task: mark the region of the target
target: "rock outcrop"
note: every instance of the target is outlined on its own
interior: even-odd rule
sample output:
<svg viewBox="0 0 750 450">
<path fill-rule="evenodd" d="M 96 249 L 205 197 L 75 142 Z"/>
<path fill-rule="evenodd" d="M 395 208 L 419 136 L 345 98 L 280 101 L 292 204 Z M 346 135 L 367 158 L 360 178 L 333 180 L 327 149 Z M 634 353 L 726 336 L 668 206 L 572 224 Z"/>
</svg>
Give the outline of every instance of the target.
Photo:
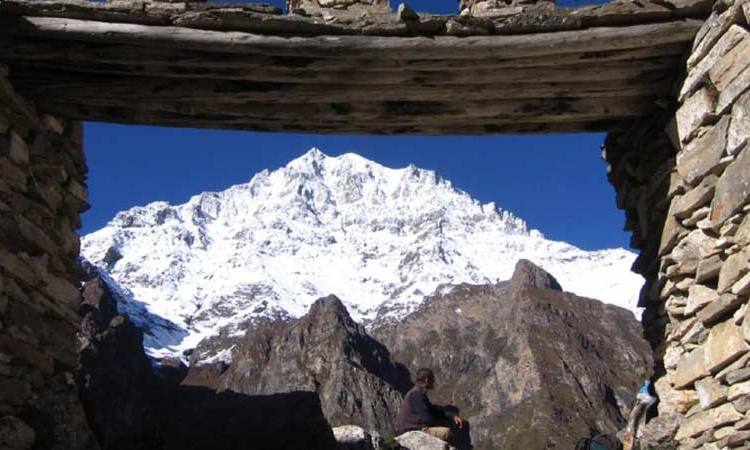
<svg viewBox="0 0 750 450">
<path fill-rule="evenodd" d="M 143 350 L 143 333 L 124 316 L 118 314 L 116 300 L 111 290 L 102 279 L 95 276 L 85 283 L 82 290 L 83 299 L 79 308 L 82 319 L 78 368 L 76 378 L 80 395 L 89 423 L 103 449 L 123 449 L 140 448 L 155 440 L 157 432 L 153 408 L 157 405 L 156 379 L 150 363 Z"/>
<path fill-rule="evenodd" d="M 388 349 L 367 334 L 364 328 L 353 321 L 341 301 L 335 295 L 316 300 L 305 317 L 292 321 L 264 320 L 256 322 L 237 343 L 230 362 L 218 362 L 208 366 L 192 367 L 183 384 L 205 386 L 221 391 L 231 391 L 249 395 L 272 394 L 300 391 L 316 393 L 320 397 L 323 410 L 329 422 L 334 426 L 351 424 L 385 433 L 392 432 L 402 393 L 409 388 L 409 375 L 405 368 L 392 362 Z"/>
<path fill-rule="evenodd" d="M 396 437 L 395 439 L 402 448 L 408 450 L 454 450 L 456 449 L 447 443 L 439 439 L 419 431 L 411 431 Z"/>
<path fill-rule="evenodd" d="M 164 359 L 157 363 L 149 360 L 143 349 L 143 332 L 122 315 L 118 315 L 117 297 L 108 283 L 89 268 L 90 280 L 83 285 L 83 300 L 79 309 L 82 319 L 79 360 L 76 378 L 88 421 L 103 450 L 179 450 L 219 448 L 229 450 L 254 448 L 287 450 L 336 449 L 336 444 L 330 426 L 322 412 L 319 398 L 315 393 L 291 392 L 275 395 L 247 395 L 230 392 L 217 393 L 212 389 L 178 385 L 185 376 L 185 365 L 175 359 Z M 14 430 L 16 441 L 28 440 L 28 432 L 14 423 L 0 422 L 0 437 Z"/>
<path fill-rule="evenodd" d="M 345 425 L 333 428 L 334 436 L 339 446 L 340 450 L 381 450 L 380 434 L 375 433 L 373 434 L 360 427 L 352 425 Z"/>
<path fill-rule="evenodd" d="M 432 298 L 397 325 L 383 327 L 372 332 L 391 350 L 395 360 L 414 370 L 420 367 L 430 367 L 436 372 L 437 386 L 430 398 L 437 403 L 451 403 L 461 408 L 461 415 L 467 420 L 463 432 L 469 434 L 476 449 L 521 449 L 572 448 L 578 438 L 588 436 L 592 429 L 614 433 L 624 426 L 630 406 L 639 386 L 649 375 L 651 360 L 648 344 L 641 336 L 641 327 L 630 311 L 563 292 L 552 276 L 527 261 L 520 261 L 511 281 L 493 285 L 461 285 L 448 294 Z"/>
</svg>

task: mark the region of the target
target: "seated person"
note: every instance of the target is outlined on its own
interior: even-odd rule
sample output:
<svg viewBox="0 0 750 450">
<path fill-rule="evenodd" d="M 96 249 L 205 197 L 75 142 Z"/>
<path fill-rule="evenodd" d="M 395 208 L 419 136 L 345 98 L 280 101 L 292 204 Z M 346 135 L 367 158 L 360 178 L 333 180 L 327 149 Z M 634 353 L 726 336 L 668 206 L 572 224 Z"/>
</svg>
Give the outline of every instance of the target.
<svg viewBox="0 0 750 450">
<path fill-rule="evenodd" d="M 399 435 L 408 431 L 421 431 L 447 442 L 451 439 L 450 421 L 454 422 L 458 428 L 462 427 L 462 419 L 449 408 L 433 405 L 427 396 L 427 391 L 433 389 L 435 384 L 435 377 L 432 369 L 422 368 L 417 371 L 416 384 L 406 395 L 401 403 L 398 418 L 398 429 Z"/>
</svg>

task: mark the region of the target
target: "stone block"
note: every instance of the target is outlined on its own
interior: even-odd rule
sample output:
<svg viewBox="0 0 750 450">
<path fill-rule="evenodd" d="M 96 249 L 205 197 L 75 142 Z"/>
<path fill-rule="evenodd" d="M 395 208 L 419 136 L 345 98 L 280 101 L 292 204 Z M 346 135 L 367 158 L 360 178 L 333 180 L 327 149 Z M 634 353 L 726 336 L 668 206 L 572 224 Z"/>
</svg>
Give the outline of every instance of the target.
<svg viewBox="0 0 750 450">
<path fill-rule="evenodd" d="M 8 133 L 9 143 L 9 158 L 16 164 L 23 167 L 28 166 L 29 162 L 29 153 L 27 143 L 17 134 L 12 130 Z"/>
<path fill-rule="evenodd" d="M 722 427 L 713 431 L 713 439 L 716 440 L 720 440 L 730 435 L 735 432 L 735 430 L 733 426 L 725 426 L 727 427 Z"/>
<path fill-rule="evenodd" d="M 726 150 L 728 154 L 734 154 L 739 151 L 744 144 L 750 139 L 750 90 L 739 98 L 733 105 L 731 114 L 732 118 L 727 137 L 727 148 Z"/>
<path fill-rule="evenodd" d="M 746 147 L 738 153 L 737 159 L 728 166 L 720 178 L 717 184 L 710 217 L 713 223 L 720 224 L 741 210 L 750 200 L 750 150 Z"/>
<path fill-rule="evenodd" d="M 705 327 L 701 321 L 696 319 L 695 322 L 684 335 L 682 341 L 686 344 L 699 344 L 705 341 L 708 335 L 709 331 Z"/>
<path fill-rule="evenodd" d="M 65 128 L 61 122 L 55 117 L 51 115 L 47 114 L 43 114 L 40 118 L 40 124 L 43 129 L 59 135 L 63 135 Z"/>
<path fill-rule="evenodd" d="M 664 367 L 669 370 L 675 370 L 680 360 L 684 354 L 683 350 L 679 347 L 675 346 L 669 346 L 666 351 L 663 359 Z"/>
<path fill-rule="evenodd" d="M 747 296 L 750 292 L 750 272 L 741 278 L 733 286 L 732 284 L 731 290 L 732 294 L 740 296 Z"/>
<path fill-rule="evenodd" d="M 68 192 L 79 199 L 84 202 L 88 202 L 88 194 L 85 186 L 75 180 L 71 179 L 67 184 L 67 188 Z"/>
<path fill-rule="evenodd" d="M 734 2 L 730 7 L 723 11 L 718 9 L 713 12 L 698 32 L 694 41 L 693 50 L 688 59 L 688 67 L 691 68 L 696 66 L 707 54 L 713 47 L 718 40 L 735 24 L 741 22 L 742 11 L 741 2 Z"/>
<path fill-rule="evenodd" d="M 732 78 L 728 78 L 727 84 L 719 94 L 715 104 L 714 114 L 721 114 L 729 110 L 735 102 L 750 86 L 750 65 L 745 65 L 739 73 Z M 747 50 L 743 55 L 743 57 L 747 57 Z"/>
<path fill-rule="evenodd" d="M 34 430 L 24 422 L 16 417 L 12 416 L 5 416 L 0 419 L 0 444 L 4 449 L 11 450 L 28 450 L 32 449 L 36 440 L 36 436 Z"/>
<path fill-rule="evenodd" d="M 23 242 L 24 248 L 30 251 L 39 251 L 54 255 L 59 252 L 59 245 L 54 242 L 43 229 L 23 216 L 17 215 L 15 219 L 15 231 L 7 230 L 8 238 L 12 234 L 16 242 Z"/>
<path fill-rule="evenodd" d="M 698 347 L 681 359 L 672 378 L 675 388 L 680 389 L 685 388 L 691 385 L 697 380 L 705 377 L 709 375 L 705 362 L 705 352 L 702 347 Z"/>
<path fill-rule="evenodd" d="M 684 237 L 679 242 L 671 252 L 670 257 L 676 264 L 670 267 L 671 273 L 667 271 L 667 275 L 673 278 L 677 275 L 690 275 L 695 274 L 699 263 L 703 257 L 711 252 L 715 245 L 715 239 L 709 236 L 701 230 L 694 230 Z"/>
<path fill-rule="evenodd" d="M 705 86 L 686 99 L 681 107 L 676 111 L 678 134 L 681 142 L 685 143 L 689 141 L 700 127 L 709 123 L 715 116 L 715 112 L 718 101 L 718 94 L 713 90 Z"/>
<path fill-rule="evenodd" d="M 746 303 L 742 305 L 733 313 L 732 320 L 736 325 L 741 325 L 744 321 L 745 314 L 747 313 L 748 307 L 748 303 Z"/>
<path fill-rule="evenodd" d="M 746 397 L 750 396 L 750 381 L 746 381 L 744 382 L 740 382 L 730 385 L 727 392 L 727 401 L 733 401 L 738 399 L 741 397 Z"/>
<path fill-rule="evenodd" d="M 51 357 L 35 346 L 21 340 L 12 338 L 7 336 L 0 337 L 0 349 L 4 354 L 12 356 L 13 358 L 39 370 L 44 374 L 51 375 L 54 370 L 54 363 Z"/>
<path fill-rule="evenodd" d="M 677 155 L 676 162 L 676 168 L 687 184 L 694 185 L 703 177 L 714 169 L 719 163 L 725 151 L 726 145 L 726 138 L 729 126 L 731 120 L 729 115 L 724 115 L 717 123 L 712 126 L 705 128 L 702 135 L 696 137 L 685 145 L 684 150 Z"/>
<path fill-rule="evenodd" d="M 743 397 L 731 402 L 731 403 L 735 410 L 742 414 L 746 414 L 750 409 L 750 397 Z"/>
<path fill-rule="evenodd" d="M 750 215 L 746 215 L 743 219 L 738 228 L 735 232 L 733 239 L 738 245 L 745 246 L 750 246 Z"/>
<path fill-rule="evenodd" d="M 728 37 L 731 39 L 739 38 L 734 46 L 730 48 L 712 64 L 708 73 L 710 80 L 719 92 L 724 91 L 727 87 L 741 72 L 744 68 L 750 64 L 750 33 L 737 25 L 733 25 L 722 38 Z M 721 38 L 717 45 L 721 44 Z"/>
<path fill-rule="evenodd" d="M 679 441 L 691 437 L 695 437 L 707 431 L 742 420 L 743 416 L 735 410 L 731 404 L 725 403 L 717 408 L 701 411 L 685 419 L 678 430 L 675 439 Z"/>
<path fill-rule="evenodd" d="M 718 277 L 723 262 L 720 255 L 714 255 L 700 261 L 699 260 L 696 276 L 696 282 L 699 283 Z"/>
<path fill-rule="evenodd" d="M 746 249 L 730 255 L 725 261 L 720 271 L 717 290 L 722 293 L 730 291 L 734 284 L 738 282 L 750 268 L 748 265 L 748 261 L 750 258 L 750 248 L 746 248 Z"/>
<path fill-rule="evenodd" d="M 738 448 L 738 450 L 743 450 L 738 447 L 742 446 L 750 441 L 750 431 L 745 431 L 739 432 L 735 431 L 734 433 L 729 434 L 720 440 L 716 443 L 717 447 L 721 449 L 728 448 Z"/>
<path fill-rule="evenodd" d="M 9 129 L 9 121 L 5 115 L 1 113 L 0 114 L 0 134 L 5 134 Z"/>
<path fill-rule="evenodd" d="M 660 242 L 659 246 L 658 255 L 662 256 L 670 252 L 674 247 L 681 236 L 686 233 L 685 228 L 681 226 L 673 214 L 672 208 L 670 205 L 670 210 L 667 215 L 659 242 Z"/>
<path fill-rule="evenodd" d="M 741 329 L 730 320 L 717 325 L 711 328 L 705 347 L 705 367 L 709 372 L 713 373 L 717 372 L 749 351 L 750 347 L 745 341 Z"/>
<path fill-rule="evenodd" d="M 734 424 L 734 428 L 741 431 L 750 429 L 750 418 L 746 419 L 744 419 Z"/>
<path fill-rule="evenodd" d="M 687 315 L 691 315 L 708 304 L 718 300 L 720 296 L 720 294 L 714 290 L 706 286 L 696 284 L 690 287 L 688 291 L 688 298 L 685 312 Z"/>
<path fill-rule="evenodd" d="M 32 394 L 30 382 L 20 379 L 13 379 L 0 376 L 0 399 L 2 399 L 3 403 L 7 403 L 13 405 L 22 405 Z"/>
<path fill-rule="evenodd" d="M 709 409 L 719 405 L 727 401 L 727 387 L 722 386 L 720 382 L 711 377 L 708 377 L 695 382 L 695 387 L 701 407 L 704 409 Z"/>
<path fill-rule="evenodd" d="M 710 206 L 704 206 L 694 211 L 689 218 L 683 220 L 681 223 L 684 227 L 689 228 L 695 228 L 699 222 L 707 218 L 710 213 Z"/>
<path fill-rule="evenodd" d="M 670 174 L 670 181 L 669 188 L 667 194 L 667 200 L 672 200 L 676 195 L 680 195 L 687 191 L 687 186 L 681 174 L 677 170 L 673 170 Z"/>
<path fill-rule="evenodd" d="M 733 372 L 746 367 L 748 365 L 748 361 L 750 361 L 750 353 L 747 353 L 738 359 L 734 362 L 730 364 L 716 374 L 714 377 L 722 381 L 726 381 L 726 377 L 727 377 L 729 373 Z"/>
<path fill-rule="evenodd" d="M 689 71 L 680 91 L 680 98 L 683 99 L 691 93 L 698 89 L 708 75 L 710 70 L 719 62 L 722 57 L 728 53 L 746 38 L 750 34 L 740 26 L 736 25 L 732 25 L 719 39 L 703 59 L 698 62 L 694 68 Z"/>
<path fill-rule="evenodd" d="M 43 284 L 40 289 L 47 296 L 61 303 L 73 306 L 77 306 L 80 301 L 80 292 L 71 282 L 61 276 L 49 274 L 45 274 L 43 277 Z"/>
<path fill-rule="evenodd" d="M 722 294 L 719 299 L 709 304 L 698 312 L 697 315 L 698 319 L 707 326 L 717 322 L 734 313 L 734 312 L 745 300 L 733 294 Z"/>
<path fill-rule="evenodd" d="M 681 196 L 674 199 L 675 204 L 673 212 L 678 219 L 682 219 L 690 217 L 696 210 L 710 203 L 714 193 L 715 187 L 718 177 L 714 175 L 708 175 L 702 179 L 698 186 L 691 189 Z"/>
<path fill-rule="evenodd" d="M 29 262 L 15 254 L 5 249 L 0 247 L 0 268 L 1 268 L 12 276 L 28 285 L 33 286 L 39 284 L 39 276 Z"/>
<path fill-rule="evenodd" d="M 10 186 L 14 190 L 20 192 L 27 192 L 27 180 L 28 174 L 23 170 L 17 166 L 8 158 L 0 157 L 0 174 L 2 174 L 2 180 Z"/>
<path fill-rule="evenodd" d="M 678 291 L 683 292 L 687 292 L 695 283 L 695 282 L 694 278 L 688 277 L 687 277 L 676 283 L 675 287 Z"/>
<path fill-rule="evenodd" d="M 293 14 L 332 16 L 350 16 L 357 17 L 363 13 L 387 14 L 391 12 L 390 6 L 388 0 L 287 0 L 287 10 Z"/>
</svg>

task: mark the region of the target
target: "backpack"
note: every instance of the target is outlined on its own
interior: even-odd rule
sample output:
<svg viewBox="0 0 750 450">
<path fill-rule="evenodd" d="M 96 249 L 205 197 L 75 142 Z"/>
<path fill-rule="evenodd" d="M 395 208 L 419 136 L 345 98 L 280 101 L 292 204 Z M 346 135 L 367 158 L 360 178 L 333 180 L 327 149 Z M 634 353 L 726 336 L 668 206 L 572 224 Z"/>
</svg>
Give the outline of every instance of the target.
<svg viewBox="0 0 750 450">
<path fill-rule="evenodd" d="M 576 445 L 575 450 L 621 450 L 622 446 L 618 439 L 611 435 L 603 434 L 597 434 L 590 438 L 581 438 Z"/>
</svg>

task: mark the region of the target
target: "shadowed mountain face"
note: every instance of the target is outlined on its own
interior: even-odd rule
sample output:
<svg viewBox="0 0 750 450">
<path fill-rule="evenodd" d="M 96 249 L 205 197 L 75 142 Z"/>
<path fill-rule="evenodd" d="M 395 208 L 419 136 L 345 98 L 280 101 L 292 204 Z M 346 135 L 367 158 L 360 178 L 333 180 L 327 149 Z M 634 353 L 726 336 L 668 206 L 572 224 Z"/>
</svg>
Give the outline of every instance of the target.
<svg viewBox="0 0 750 450">
<path fill-rule="evenodd" d="M 229 392 L 217 393 L 211 389 L 177 385 L 182 379 L 171 368 L 161 365 L 155 373 L 143 349 L 143 333 L 125 317 L 118 315 L 115 296 L 105 280 L 90 274 L 93 278 L 83 285 L 83 300 L 79 309 L 82 319 L 80 352 L 76 379 L 88 421 L 102 450 L 273 450 L 337 449 L 337 445 L 330 427 L 321 409 L 320 399 L 315 393 L 290 391 L 274 395 L 246 395 Z"/>
<path fill-rule="evenodd" d="M 436 390 L 430 395 L 434 402 L 459 406 L 463 417 L 471 422 L 472 438 L 476 449 L 529 450 L 551 448 L 572 449 L 577 439 L 588 435 L 591 429 L 614 432 L 624 426 L 628 407 L 643 380 L 648 377 L 651 364 L 651 350 L 641 336 L 641 326 L 629 311 L 563 292 L 554 277 L 527 261 L 520 261 L 511 281 L 495 285 L 459 286 L 449 294 L 432 298 L 398 324 L 381 327 L 373 332 L 391 351 L 395 360 L 404 364 L 413 371 L 420 367 L 434 368 L 437 379 Z"/>
<path fill-rule="evenodd" d="M 316 301 L 304 317 L 291 321 L 273 321 L 263 320 L 255 322 L 242 339 L 234 341 L 231 363 L 220 362 L 191 368 L 183 384 L 211 387 L 219 391 L 231 391 L 250 395 L 279 393 L 297 391 L 314 392 L 318 394 L 326 417 L 332 425 L 354 424 L 382 432 L 391 432 L 403 392 L 410 387 L 409 374 L 403 367 L 393 363 L 387 349 L 368 335 L 363 327 L 353 321 L 341 301 L 333 295 Z"/>
</svg>

